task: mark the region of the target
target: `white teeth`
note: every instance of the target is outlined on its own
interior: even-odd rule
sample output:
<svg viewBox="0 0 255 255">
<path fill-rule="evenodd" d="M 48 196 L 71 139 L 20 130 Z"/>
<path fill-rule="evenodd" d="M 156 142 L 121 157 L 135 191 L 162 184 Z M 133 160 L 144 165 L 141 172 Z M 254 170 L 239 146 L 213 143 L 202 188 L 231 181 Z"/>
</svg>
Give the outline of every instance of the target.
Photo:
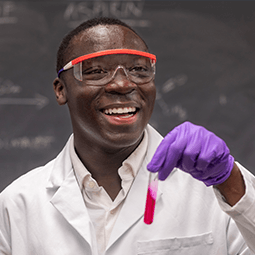
<svg viewBox="0 0 255 255">
<path fill-rule="evenodd" d="M 135 107 L 127 107 L 123 108 L 115 108 L 105 109 L 104 112 L 106 114 L 122 114 L 133 113 L 137 110 L 136 109 Z"/>
</svg>

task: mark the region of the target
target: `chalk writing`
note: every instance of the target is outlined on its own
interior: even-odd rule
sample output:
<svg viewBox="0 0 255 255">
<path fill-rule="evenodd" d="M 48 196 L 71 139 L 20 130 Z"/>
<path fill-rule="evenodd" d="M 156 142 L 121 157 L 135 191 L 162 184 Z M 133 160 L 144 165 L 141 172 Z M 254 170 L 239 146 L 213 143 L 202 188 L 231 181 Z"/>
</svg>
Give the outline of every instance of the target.
<svg viewBox="0 0 255 255">
<path fill-rule="evenodd" d="M 162 87 L 162 92 L 167 93 L 174 89 L 175 88 L 179 86 L 182 86 L 187 82 L 188 78 L 185 74 L 180 74 L 182 75 L 177 75 L 176 77 L 172 77 L 165 82 Z"/>
<path fill-rule="evenodd" d="M 220 105 L 224 105 L 227 104 L 227 98 L 224 94 L 220 94 L 219 97 L 219 101 Z"/>
<path fill-rule="evenodd" d="M 170 107 L 166 102 L 165 102 L 160 93 L 157 93 L 156 101 L 157 103 L 160 107 L 162 111 L 162 114 L 166 116 L 177 115 L 178 119 L 181 121 L 183 121 L 187 119 L 187 112 L 185 108 L 179 104 Z"/>
<path fill-rule="evenodd" d="M 183 121 L 183 120 L 187 119 L 187 111 L 180 105 L 174 105 L 176 106 L 172 107 L 171 112 L 173 114 L 175 114 L 179 116 L 179 119 Z"/>
<path fill-rule="evenodd" d="M 163 98 L 162 94 L 166 94 L 178 87 L 181 86 L 185 85 L 187 83 L 188 79 L 187 75 L 183 74 L 181 74 L 174 77 L 169 78 L 162 86 L 160 91 L 157 91 L 156 101 L 157 103 L 160 107 L 162 111 L 162 114 L 166 116 L 177 115 L 178 119 L 181 121 L 183 121 L 187 119 L 187 111 L 183 106 L 179 104 L 171 106 L 168 105 Z"/>
<path fill-rule="evenodd" d="M 39 94 L 36 94 L 34 98 L 0 98 L 0 105 L 33 105 L 37 107 L 38 109 L 42 109 L 44 107 L 49 103 L 49 99 Z"/>
<path fill-rule="evenodd" d="M 9 140 L 7 139 L 1 139 L 0 137 L 0 149 L 42 149 L 49 148 L 54 141 L 54 137 L 50 136 L 43 136 L 29 137 L 23 136 L 25 137 L 13 138 Z"/>
<path fill-rule="evenodd" d="M 15 9 L 15 4 L 13 2 L 9 1 L 2 1 L 4 2 L 0 2 L 0 24 L 10 24 L 17 23 L 18 20 L 17 17 L 13 16 L 13 12 Z"/>
<path fill-rule="evenodd" d="M 68 27 L 75 27 L 82 22 L 94 17 L 103 16 L 112 16 L 121 19 L 128 24 L 132 26 L 141 27 L 146 27 L 150 26 L 149 20 L 140 19 L 143 13 L 144 6 L 145 2 L 144 0 L 138 0 L 134 1 L 90 1 L 74 3 L 70 3 L 67 7 L 64 13 L 64 18 L 68 23 Z"/>
<path fill-rule="evenodd" d="M 1 95 L 10 94 L 17 94 L 21 92 L 22 88 L 20 86 L 16 85 L 10 80 L 5 80 L 1 78 L 0 79 L 0 97 Z"/>
</svg>

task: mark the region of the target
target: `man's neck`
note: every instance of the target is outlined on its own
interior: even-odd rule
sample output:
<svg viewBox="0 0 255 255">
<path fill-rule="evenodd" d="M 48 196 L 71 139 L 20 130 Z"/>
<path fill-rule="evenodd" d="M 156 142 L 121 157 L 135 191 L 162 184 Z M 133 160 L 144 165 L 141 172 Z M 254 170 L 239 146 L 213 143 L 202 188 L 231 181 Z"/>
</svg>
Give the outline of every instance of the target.
<svg viewBox="0 0 255 255">
<path fill-rule="evenodd" d="M 77 154 L 81 161 L 97 182 L 99 186 L 102 186 L 113 200 L 115 199 L 121 189 L 121 179 L 118 173 L 118 169 L 122 166 L 123 161 L 128 158 L 128 157 L 138 146 L 142 139 L 140 139 L 137 143 L 133 145 L 123 149 L 119 148 L 115 150 L 108 150 L 96 147 L 91 145 L 92 143 L 85 141 L 81 143 L 81 139 L 75 139 L 76 137 L 74 135 L 74 144 L 75 150 Z"/>
</svg>

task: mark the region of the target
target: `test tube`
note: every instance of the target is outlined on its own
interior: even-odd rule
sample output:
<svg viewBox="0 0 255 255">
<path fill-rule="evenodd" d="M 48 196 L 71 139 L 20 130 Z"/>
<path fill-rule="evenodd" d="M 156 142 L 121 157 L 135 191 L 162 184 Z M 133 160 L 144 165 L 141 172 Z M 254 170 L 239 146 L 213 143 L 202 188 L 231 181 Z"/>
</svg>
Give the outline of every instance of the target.
<svg viewBox="0 0 255 255">
<path fill-rule="evenodd" d="M 147 195 L 145 210 L 144 217 L 144 222 L 147 224 L 151 224 L 153 221 L 154 214 L 156 201 L 157 196 L 158 182 L 158 174 L 154 174 L 151 172 L 150 171 L 149 177 L 149 181 Z"/>
</svg>

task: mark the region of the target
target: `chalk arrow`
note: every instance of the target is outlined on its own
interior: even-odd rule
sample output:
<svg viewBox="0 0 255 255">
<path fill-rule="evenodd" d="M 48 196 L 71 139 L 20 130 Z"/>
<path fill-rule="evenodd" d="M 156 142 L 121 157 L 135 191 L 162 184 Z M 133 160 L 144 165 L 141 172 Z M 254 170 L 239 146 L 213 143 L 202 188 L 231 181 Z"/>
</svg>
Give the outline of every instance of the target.
<svg viewBox="0 0 255 255">
<path fill-rule="evenodd" d="M 44 107 L 49 103 L 49 99 L 39 94 L 36 94 L 34 98 L 0 98 L 0 105 L 33 105 L 37 106 L 38 109 L 42 109 Z"/>
</svg>

